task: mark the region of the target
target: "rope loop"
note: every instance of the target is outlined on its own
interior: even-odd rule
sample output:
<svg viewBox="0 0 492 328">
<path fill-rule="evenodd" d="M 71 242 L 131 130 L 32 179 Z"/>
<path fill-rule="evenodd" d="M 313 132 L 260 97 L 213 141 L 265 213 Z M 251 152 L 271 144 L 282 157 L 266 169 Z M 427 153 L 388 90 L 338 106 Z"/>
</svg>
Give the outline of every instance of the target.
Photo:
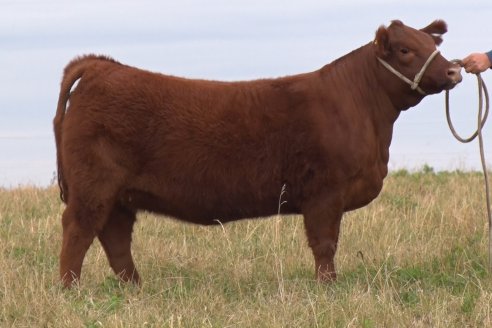
<svg viewBox="0 0 492 328">
<path fill-rule="evenodd" d="M 487 88 L 480 74 L 481 73 L 476 74 L 478 86 L 479 100 L 479 110 L 478 125 L 477 129 L 470 137 L 466 138 L 459 135 L 454 126 L 452 122 L 450 113 L 449 96 L 449 90 L 446 90 L 445 94 L 446 112 L 446 117 L 448 125 L 454 137 L 459 141 L 463 143 L 468 143 L 474 140 L 478 135 L 481 131 L 485 125 L 489 112 L 489 96 Z M 483 112 L 483 103 L 484 97 L 485 95 L 485 112 Z M 482 118 L 482 113 L 484 114 Z"/>
<path fill-rule="evenodd" d="M 478 136 L 481 161 L 484 178 L 488 221 L 489 247 L 488 251 L 489 261 L 489 273 L 492 273 L 492 217 L 490 195 L 490 191 L 487 168 L 485 158 L 482 131 L 488 116 L 489 110 L 489 96 L 487 88 L 480 74 L 476 74 L 478 85 L 478 92 L 479 102 L 478 109 L 477 130 L 470 137 L 466 138 L 461 137 L 456 131 L 452 123 L 450 115 L 449 96 L 449 90 L 446 90 L 445 98 L 446 114 L 448 125 L 454 137 L 459 141 L 463 143 L 468 143 L 474 140 Z M 459 60 L 454 60 L 453 62 L 458 63 L 463 66 L 462 62 Z M 483 114 L 484 96 L 485 98 L 485 111 Z"/>
</svg>

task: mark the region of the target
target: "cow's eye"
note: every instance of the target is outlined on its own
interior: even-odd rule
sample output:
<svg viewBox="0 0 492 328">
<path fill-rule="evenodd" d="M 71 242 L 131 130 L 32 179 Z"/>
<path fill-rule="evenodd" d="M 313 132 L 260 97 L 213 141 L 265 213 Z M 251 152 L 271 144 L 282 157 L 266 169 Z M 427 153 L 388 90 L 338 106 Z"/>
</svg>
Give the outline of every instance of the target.
<svg viewBox="0 0 492 328">
<path fill-rule="evenodd" d="M 410 51 L 406 48 L 401 48 L 400 51 L 402 54 L 408 54 L 409 52 Z"/>
</svg>

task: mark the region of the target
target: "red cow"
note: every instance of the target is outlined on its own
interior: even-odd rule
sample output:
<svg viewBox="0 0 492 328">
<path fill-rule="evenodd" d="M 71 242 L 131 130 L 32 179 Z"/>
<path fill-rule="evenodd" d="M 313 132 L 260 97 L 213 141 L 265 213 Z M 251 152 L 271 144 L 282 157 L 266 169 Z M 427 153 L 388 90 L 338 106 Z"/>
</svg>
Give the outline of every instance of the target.
<svg viewBox="0 0 492 328">
<path fill-rule="evenodd" d="M 316 277 L 323 282 L 336 279 L 334 258 L 343 213 L 367 205 L 380 193 L 387 170 L 393 126 L 401 111 L 418 104 L 426 94 L 434 94 L 451 88 L 461 81 L 460 67 L 444 59 L 436 49 L 447 29 L 445 22 L 437 20 L 419 31 L 395 20 L 389 27 L 380 26 L 371 42 L 316 71 L 287 77 L 241 82 L 223 82 L 188 79 L 154 73 L 124 65 L 107 57 L 89 55 L 75 59 L 65 68 L 54 125 L 56 139 L 59 183 L 62 199 L 67 205 L 62 217 L 63 241 L 60 259 L 61 280 L 67 287 L 80 278 L 83 259 L 94 238 L 98 237 L 114 271 L 123 280 L 138 283 L 140 279 L 131 256 L 131 235 L 137 212 L 141 209 L 163 214 L 185 221 L 206 225 L 277 214 L 279 194 L 286 185 L 282 214 L 303 214 L 308 243 L 314 255 Z"/>
</svg>

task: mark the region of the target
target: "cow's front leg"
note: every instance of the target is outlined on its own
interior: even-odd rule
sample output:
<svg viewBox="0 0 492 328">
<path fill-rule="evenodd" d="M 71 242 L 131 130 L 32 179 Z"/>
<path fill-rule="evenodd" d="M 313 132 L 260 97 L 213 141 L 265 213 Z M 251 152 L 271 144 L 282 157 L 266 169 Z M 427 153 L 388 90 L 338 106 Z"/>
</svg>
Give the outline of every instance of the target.
<svg viewBox="0 0 492 328">
<path fill-rule="evenodd" d="M 316 277 L 318 281 L 327 282 L 336 280 L 336 273 L 335 269 L 334 258 L 337 248 L 340 224 L 343 213 L 343 209 L 340 201 L 329 198 L 324 199 L 319 199 L 305 206 L 303 211 L 304 217 L 304 221 L 308 243 L 313 252 L 315 263 Z"/>
</svg>

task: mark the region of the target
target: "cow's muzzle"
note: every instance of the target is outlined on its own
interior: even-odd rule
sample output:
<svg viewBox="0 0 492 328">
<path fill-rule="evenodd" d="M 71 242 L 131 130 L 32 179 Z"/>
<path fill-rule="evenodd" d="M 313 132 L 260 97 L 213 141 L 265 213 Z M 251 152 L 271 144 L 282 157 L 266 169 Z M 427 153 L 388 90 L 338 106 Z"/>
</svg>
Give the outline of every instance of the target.
<svg viewBox="0 0 492 328">
<path fill-rule="evenodd" d="M 449 83 L 447 85 L 445 89 L 448 90 L 453 88 L 459 83 L 462 81 L 462 76 L 461 71 L 462 65 L 463 67 L 461 60 L 453 60 L 451 61 L 452 65 L 447 71 L 447 75 Z"/>
</svg>

